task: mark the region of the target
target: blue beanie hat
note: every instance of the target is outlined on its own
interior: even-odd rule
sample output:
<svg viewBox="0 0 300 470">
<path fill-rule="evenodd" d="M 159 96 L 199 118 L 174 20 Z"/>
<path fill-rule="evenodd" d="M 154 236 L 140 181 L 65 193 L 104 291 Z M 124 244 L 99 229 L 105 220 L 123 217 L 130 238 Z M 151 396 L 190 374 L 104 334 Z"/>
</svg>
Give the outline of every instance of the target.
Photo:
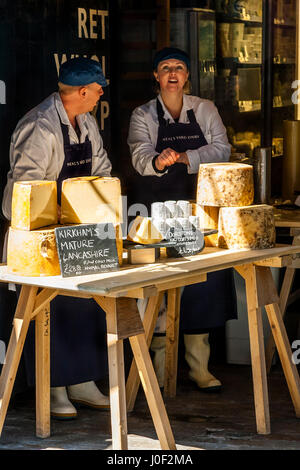
<svg viewBox="0 0 300 470">
<path fill-rule="evenodd" d="M 60 68 L 59 74 L 58 81 L 64 84 L 72 86 L 83 86 L 92 83 L 96 82 L 103 87 L 108 86 L 105 78 L 100 64 L 98 61 L 82 57 L 78 57 L 69 60 L 63 63 Z"/>
<path fill-rule="evenodd" d="M 190 67 L 190 60 L 188 54 L 184 51 L 177 48 L 171 47 L 165 47 L 156 53 L 154 57 L 153 64 L 153 70 L 156 70 L 159 63 L 164 60 L 173 59 L 177 59 L 182 61 L 186 64 L 188 71 Z"/>
</svg>

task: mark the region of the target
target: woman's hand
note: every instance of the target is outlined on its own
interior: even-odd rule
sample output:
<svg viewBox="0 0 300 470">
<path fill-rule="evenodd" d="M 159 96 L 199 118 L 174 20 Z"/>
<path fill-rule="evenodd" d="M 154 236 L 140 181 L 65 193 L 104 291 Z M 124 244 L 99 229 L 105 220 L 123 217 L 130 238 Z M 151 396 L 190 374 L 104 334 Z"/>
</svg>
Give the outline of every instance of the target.
<svg viewBox="0 0 300 470">
<path fill-rule="evenodd" d="M 177 162 L 180 157 L 180 154 L 170 148 L 167 148 L 162 151 L 160 155 L 156 158 L 155 163 L 156 168 L 161 171 L 162 169 L 163 171 L 166 166 L 170 166 Z"/>
<path fill-rule="evenodd" d="M 187 155 L 184 151 L 183 153 L 180 153 L 180 156 L 177 161 L 179 163 L 183 163 L 187 165 L 191 164 L 190 163 Z"/>
</svg>

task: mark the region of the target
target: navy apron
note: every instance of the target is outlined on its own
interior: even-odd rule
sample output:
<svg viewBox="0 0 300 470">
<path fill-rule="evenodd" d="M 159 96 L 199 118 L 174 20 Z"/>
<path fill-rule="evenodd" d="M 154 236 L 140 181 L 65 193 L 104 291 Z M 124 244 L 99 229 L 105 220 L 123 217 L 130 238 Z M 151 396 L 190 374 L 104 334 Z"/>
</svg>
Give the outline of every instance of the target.
<svg viewBox="0 0 300 470">
<path fill-rule="evenodd" d="M 236 296 L 232 269 L 228 269 L 208 274 L 206 282 L 192 285 L 186 287 L 181 298 L 181 307 L 180 326 L 182 330 L 191 330 L 206 329 L 224 326 L 226 320 L 237 318 Z M 197 174 L 189 175 L 185 164 L 176 163 L 169 168 L 167 173 L 159 177 L 155 176 L 140 176 L 138 183 L 137 198 L 136 202 L 143 203 L 147 206 L 149 211 L 152 202 L 163 202 L 167 200 L 194 200 L 196 194 Z M 190 150 L 197 149 L 207 144 L 206 140 L 192 110 L 187 111 L 189 123 L 170 123 L 164 119 L 164 112 L 160 102 L 157 98 L 157 111 L 159 124 L 156 150 L 159 154 L 168 147 L 180 153 Z"/>
<path fill-rule="evenodd" d="M 99 380 L 105 376 L 108 370 L 107 361 L 106 329 L 106 321 L 105 314 L 93 299 L 83 299 L 64 296 L 57 296 L 50 304 L 51 311 L 50 336 L 50 359 L 51 369 L 50 374 L 52 387 L 71 385 L 93 380 Z M 57 180 L 59 204 L 61 197 L 61 189 L 62 181 L 67 178 L 91 175 L 92 163 L 92 145 L 87 135 L 85 142 L 71 145 L 69 140 L 68 127 L 61 122 L 61 126 L 63 137 L 65 160 Z M 32 386 L 35 382 L 34 359 L 34 325 L 31 324 L 24 350 L 28 385 Z"/>
</svg>

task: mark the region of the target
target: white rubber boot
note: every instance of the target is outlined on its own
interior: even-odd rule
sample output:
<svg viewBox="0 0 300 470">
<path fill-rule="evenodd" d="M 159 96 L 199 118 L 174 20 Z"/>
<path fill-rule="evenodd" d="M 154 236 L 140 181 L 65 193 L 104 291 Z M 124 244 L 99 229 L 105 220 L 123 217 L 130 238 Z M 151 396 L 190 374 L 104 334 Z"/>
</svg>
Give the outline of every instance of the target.
<svg viewBox="0 0 300 470">
<path fill-rule="evenodd" d="M 202 391 L 216 391 L 221 389 L 221 382 L 212 375 L 208 370 L 208 363 L 210 355 L 209 334 L 194 334 L 188 335 L 184 334 L 185 352 L 185 358 L 190 368 L 189 376 L 191 380 L 195 382 Z"/>
<path fill-rule="evenodd" d="M 78 404 L 97 409 L 103 409 L 110 410 L 110 402 L 108 397 L 102 394 L 96 385 L 92 380 L 88 382 L 80 383 L 81 384 L 72 385 L 67 387 L 69 398 L 73 403 Z"/>
<path fill-rule="evenodd" d="M 166 340 L 166 336 L 153 336 L 150 348 L 152 352 L 154 352 L 153 362 L 153 366 L 157 377 L 158 383 L 161 388 L 164 386 L 164 382 L 165 360 L 165 354 Z"/>
<path fill-rule="evenodd" d="M 77 411 L 76 409 L 69 400 L 67 394 L 66 387 L 50 387 L 50 408 L 51 416 L 60 419 L 73 419 L 77 417 Z"/>
</svg>

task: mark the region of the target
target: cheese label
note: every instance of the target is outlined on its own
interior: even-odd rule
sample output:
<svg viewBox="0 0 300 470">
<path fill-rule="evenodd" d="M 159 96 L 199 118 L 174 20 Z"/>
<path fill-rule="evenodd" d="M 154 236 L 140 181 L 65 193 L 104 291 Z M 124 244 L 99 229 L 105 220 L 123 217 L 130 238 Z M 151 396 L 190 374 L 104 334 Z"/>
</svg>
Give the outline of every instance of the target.
<svg viewBox="0 0 300 470">
<path fill-rule="evenodd" d="M 79 276 L 117 270 L 119 269 L 119 265 L 116 238 L 116 232 L 113 224 L 108 223 L 106 224 L 84 224 L 65 227 L 60 227 L 55 229 L 56 242 L 62 277 Z"/>
</svg>

